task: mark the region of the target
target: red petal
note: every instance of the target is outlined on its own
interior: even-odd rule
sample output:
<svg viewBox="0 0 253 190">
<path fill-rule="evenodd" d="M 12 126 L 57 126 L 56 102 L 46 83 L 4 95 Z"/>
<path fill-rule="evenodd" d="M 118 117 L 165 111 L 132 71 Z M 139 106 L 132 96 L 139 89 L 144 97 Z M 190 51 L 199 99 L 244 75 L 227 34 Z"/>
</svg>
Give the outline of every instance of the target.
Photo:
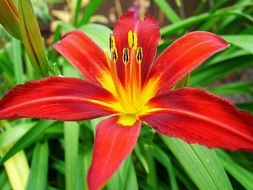
<svg viewBox="0 0 253 190">
<path fill-rule="evenodd" d="M 178 137 L 190 143 L 197 143 L 202 144 L 211 148 L 224 148 L 230 150 L 244 149 L 253 151 L 253 117 L 246 112 L 237 110 L 231 102 L 220 98 L 200 89 L 188 88 L 185 88 L 168 92 L 159 95 L 151 100 L 150 104 L 156 107 L 165 108 L 155 112 L 147 116 L 143 116 L 142 119 L 151 126 L 160 132 L 169 136 Z"/>
<path fill-rule="evenodd" d="M 196 31 L 197 32 L 192 32 L 185 35 L 177 40 L 170 46 L 157 58 L 151 71 L 151 76 L 156 75 L 161 76 L 161 90 L 168 90 L 177 82 L 183 77 L 197 67 L 214 54 L 228 47 L 228 44 L 223 39 L 216 35 L 208 32 Z"/>
<path fill-rule="evenodd" d="M 135 13 L 130 11 L 121 16 L 115 24 L 114 27 L 113 34 L 115 35 L 116 45 L 118 52 L 119 59 L 118 60 L 117 67 L 120 79 L 123 81 L 124 77 L 124 65 L 122 61 L 122 54 L 123 48 L 128 48 L 128 33 L 130 30 L 137 33 L 138 41 L 138 47 L 142 47 L 143 51 L 142 70 L 142 80 L 144 83 L 146 79 L 149 72 L 150 67 L 153 62 L 154 58 L 156 54 L 158 41 L 160 40 L 159 24 L 153 17 L 149 15 L 145 16 L 144 20 L 138 19 Z"/>
<path fill-rule="evenodd" d="M 104 106 L 93 103 L 89 100 L 92 99 L 103 101 L 108 101 L 112 100 L 112 96 L 107 91 L 96 85 L 87 81 L 82 80 L 75 78 L 52 77 L 44 79 L 30 82 L 23 85 L 20 85 L 11 90 L 0 102 L 0 119 L 10 119 L 26 117 L 37 118 L 41 118 L 61 120 L 81 120 L 99 117 L 111 114 L 112 110 Z"/>
<path fill-rule="evenodd" d="M 123 160 L 130 154 L 133 149 L 139 135 L 141 126 L 141 124 L 138 120 L 133 126 L 122 126 L 117 123 L 118 117 L 112 117 L 99 123 L 97 128 L 94 147 L 91 167 L 88 174 L 88 182 L 89 190 L 96 190 L 102 187 L 119 167 Z"/>
<path fill-rule="evenodd" d="M 97 79 L 102 75 L 101 71 L 108 70 L 107 67 L 107 63 L 105 55 L 101 48 L 96 45 L 90 38 L 80 31 L 73 31 L 69 33 L 60 41 L 60 42 L 54 45 L 54 48 L 68 60 L 74 67 L 78 69 L 81 74 L 89 80 L 95 82 L 99 81 Z"/>
</svg>

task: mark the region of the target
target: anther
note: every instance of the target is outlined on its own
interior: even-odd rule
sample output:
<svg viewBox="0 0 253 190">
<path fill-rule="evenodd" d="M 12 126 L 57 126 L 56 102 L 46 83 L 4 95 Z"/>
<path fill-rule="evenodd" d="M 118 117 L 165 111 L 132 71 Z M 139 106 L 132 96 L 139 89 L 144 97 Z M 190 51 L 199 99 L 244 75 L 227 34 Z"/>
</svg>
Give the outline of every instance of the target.
<svg viewBox="0 0 253 190">
<path fill-rule="evenodd" d="M 128 33 L 128 42 L 129 48 L 133 48 L 135 51 L 137 49 L 138 41 L 137 35 L 136 32 L 132 32 L 131 29 Z"/>
<path fill-rule="evenodd" d="M 109 47 L 111 51 L 113 48 L 116 48 L 115 42 L 115 38 L 113 34 L 110 34 L 109 41 Z"/>
<path fill-rule="evenodd" d="M 123 63 L 126 64 L 129 62 L 129 57 L 130 57 L 129 53 L 129 49 L 128 48 L 124 48 L 123 50 L 122 59 Z"/>
<path fill-rule="evenodd" d="M 111 59 L 116 62 L 118 59 L 118 55 L 116 47 L 112 47 L 111 52 Z"/>
<path fill-rule="evenodd" d="M 139 65 L 142 61 L 143 57 L 143 51 L 141 47 L 139 47 L 137 48 L 136 59 L 136 60 Z"/>
</svg>

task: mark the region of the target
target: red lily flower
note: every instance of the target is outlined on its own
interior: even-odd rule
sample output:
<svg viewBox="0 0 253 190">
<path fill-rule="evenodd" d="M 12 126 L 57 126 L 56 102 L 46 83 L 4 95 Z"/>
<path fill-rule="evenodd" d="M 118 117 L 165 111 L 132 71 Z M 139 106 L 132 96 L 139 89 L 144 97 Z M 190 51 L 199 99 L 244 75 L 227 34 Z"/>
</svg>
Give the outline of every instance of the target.
<svg viewBox="0 0 253 190">
<path fill-rule="evenodd" d="M 110 39 L 110 55 L 104 52 L 88 37 L 80 31 L 69 32 L 55 47 L 71 64 L 78 69 L 85 79 L 61 77 L 52 77 L 27 83 L 13 88 L 0 102 L 0 119 L 10 119 L 27 117 L 53 119 L 65 121 L 90 119 L 103 116 L 111 116 L 98 124 L 96 134 L 92 162 L 88 175 L 88 185 L 90 190 L 99 189 L 112 175 L 122 162 L 132 151 L 139 135 L 142 121 L 161 133 L 171 136 L 180 138 L 190 143 L 198 143 L 211 148 L 222 148 L 230 150 L 243 149 L 253 151 L 253 131 L 252 127 L 253 117 L 248 113 L 237 110 L 233 104 L 228 101 L 211 94 L 202 89 L 192 88 L 184 88 L 173 91 L 172 87 L 181 79 L 213 54 L 226 48 L 227 44 L 223 39 L 209 32 L 192 32 L 180 38 L 176 41 L 154 60 L 160 35 L 158 23 L 150 16 L 146 16 L 143 20 L 139 20 L 132 12 L 128 12 L 117 21 Z"/>
</svg>

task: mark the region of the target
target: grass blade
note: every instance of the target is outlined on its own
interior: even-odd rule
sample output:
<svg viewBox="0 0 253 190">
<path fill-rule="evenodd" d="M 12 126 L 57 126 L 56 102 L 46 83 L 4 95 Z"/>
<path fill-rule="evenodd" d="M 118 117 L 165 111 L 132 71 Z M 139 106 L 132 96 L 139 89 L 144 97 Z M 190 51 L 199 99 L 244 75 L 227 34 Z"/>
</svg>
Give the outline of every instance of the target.
<svg viewBox="0 0 253 190">
<path fill-rule="evenodd" d="M 252 65 L 252 56 L 250 55 L 248 56 L 244 56 L 235 58 L 230 60 L 201 67 L 197 69 L 191 73 L 191 79 L 190 83 L 195 86 L 206 86 L 215 81 L 219 79 L 221 79 L 229 75 L 230 74 L 237 72 Z"/>
<path fill-rule="evenodd" d="M 18 39 L 20 39 L 19 23 L 19 17 L 17 9 L 13 1 L 7 0 L 1 0 L 0 13 L 0 23 L 5 29 L 7 31 L 13 36 Z"/>
<path fill-rule="evenodd" d="M 229 15 L 234 14 L 234 13 L 230 11 L 236 10 L 242 7 L 252 6 L 252 3 L 240 3 L 242 4 L 237 4 L 233 6 L 227 7 L 223 9 L 221 9 L 213 13 L 208 13 L 210 12 L 205 13 L 195 16 L 190 17 L 181 21 L 165 27 L 161 28 L 161 34 L 164 38 L 165 37 L 171 34 L 178 32 L 180 29 L 185 28 L 191 27 L 195 24 L 200 23 L 203 21 L 210 19 L 214 19 L 216 17 L 226 17 Z"/>
<path fill-rule="evenodd" d="M 20 84 L 23 83 L 23 71 L 22 60 L 21 45 L 20 41 L 16 40 L 18 39 L 12 38 L 12 52 L 13 60 L 14 72 L 16 83 L 16 84 Z"/>
<path fill-rule="evenodd" d="M 216 94 L 221 95 L 238 94 L 246 94 L 253 95 L 253 82 L 233 82 L 226 84 L 217 86 L 215 87 L 208 88 L 208 91 L 210 91 Z"/>
<path fill-rule="evenodd" d="M 17 153 L 12 157 L 4 163 L 4 166 L 8 176 L 10 184 L 11 184 L 13 190 L 24 190 L 27 183 L 30 170 L 29 168 L 27 159 L 25 154 L 24 151 L 20 151 Z"/>
<path fill-rule="evenodd" d="M 64 125 L 64 134 L 65 158 L 65 172 L 66 186 L 66 190 L 76 190 L 78 181 L 77 180 L 78 178 L 76 177 L 78 173 L 78 167 L 77 169 L 78 163 L 77 165 L 78 159 L 78 149 L 79 129 L 79 124 L 75 122 L 65 122 Z"/>
<path fill-rule="evenodd" d="M 88 23 L 88 22 L 90 18 L 97 10 L 103 2 L 103 0 L 92 0 L 85 9 L 80 23 L 79 26 L 83 25 L 87 23 Z"/>
<path fill-rule="evenodd" d="M 107 190 L 123 189 L 126 190 L 138 190 L 138 186 L 137 179 L 133 163 L 130 155 L 122 164 L 120 167 L 120 168 L 112 177 L 107 185 Z"/>
<path fill-rule="evenodd" d="M 154 1 L 158 7 L 162 10 L 168 20 L 169 20 L 173 23 L 175 23 L 181 20 L 179 16 L 177 14 L 171 7 L 167 1 L 163 0 L 154 0 Z"/>
<path fill-rule="evenodd" d="M 177 184 L 176 177 L 171 160 L 170 159 L 164 151 L 157 146 L 155 145 L 154 144 L 151 148 L 152 153 L 155 158 L 165 167 L 168 173 L 170 181 L 171 189 L 172 190 L 178 190 L 178 186 Z"/>
<path fill-rule="evenodd" d="M 39 138 L 43 133 L 47 129 L 56 121 L 48 120 L 41 120 L 23 136 L 14 144 L 11 148 L 3 157 L 0 161 L 0 164 L 2 164 L 7 160 L 14 155 L 19 151 L 27 147 L 39 139 Z"/>
<path fill-rule="evenodd" d="M 228 156 L 224 151 L 219 150 L 215 151 L 217 152 L 219 157 L 222 162 L 223 165 L 227 172 L 231 174 L 241 185 L 245 187 L 245 189 L 253 189 L 253 177 L 252 173 L 239 165 Z"/>
<path fill-rule="evenodd" d="M 234 45 L 243 49 L 248 52 L 252 53 L 253 55 L 253 36 L 251 35 L 223 35 L 222 37 L 233 45 Z"/>
<path fill-rule="evenodd" d="M 46 76 L 48 74 L 49 66 L 44 46 L 41 35 L 39 26 L 36 19 L 30 0 L 21 0 L 23 1 L 19 1 L 20 23 L 20 27 L 22 39 L 23 42 L 35 71 L 41 74 Z"/>
<path fill-rule="evenodd" d="M 205 189 L 214 190 L 232 190 L 232 188 L 224 169 L 216 155 L 214 151 L 197 145 L 191 145 L 184 142 L 180 140 L 172 138 L 169 138 L 165 136 L 161 136 L 162 140 L 166 145 L 172 152 L 183 167 L 186 171 L 189 176 L 200 190 L 207 190 Z"/>
<path fill-rule="evenodd" d="M 28 182 L 26 188 L 26 190 L 45 190 L 47 185 L 47 181 L 48 163 L 48 158 L 49 154 L 47 141 L 42 143 L 38 143 L 35 148 L 33 154 L 32 164 Z"/>
</svg>

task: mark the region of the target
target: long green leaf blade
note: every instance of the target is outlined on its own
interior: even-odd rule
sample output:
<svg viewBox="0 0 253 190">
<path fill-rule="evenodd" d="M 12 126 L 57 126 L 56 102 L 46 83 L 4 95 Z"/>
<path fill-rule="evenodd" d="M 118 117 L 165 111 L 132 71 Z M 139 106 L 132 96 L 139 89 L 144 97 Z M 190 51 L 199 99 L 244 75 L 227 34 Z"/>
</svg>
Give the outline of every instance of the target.
<svg viewBox="0 0 253 190">
<path fill-rule="evenodd" d="M 133 163 L 133 162 L 130 155 L 122 164 L 119 169 L 113 176 L 107 185 L 107 190 L 113 190 L 117 189 L 128 190 L 138 190 L 138 186 L 137 179 Z"/>
<path fill-rule="evenodd" d="M 30 0 L 21 0 L 23 1 L 19 1 L 20 23 L 20 27 L 22 40 L 26 49 L 30 60 L 36 72 L 43 75 L 47 76 L 49 69 L 49 64 L 47 58 L 40 31 Z"/>
<path fill-rule="evenodd" d="M 48 165 L 48 158 L 49 154 L 47 141 L 42 143 L 39 143 L 37 144 L 33 153 L 33 157 L 31 170 L 30 173 L 28 182 L 26 188 L 26 190 L 45 190 L 47 185 L 47 181 Z"/>
<path fill-rule="evenodd" d="M 164 0 L 154 0 L 154 1 L 157 5 L 163 12 L 167 18 L 169 20 L 173 23 L 175 23 L 181 20 L 180 18 L 176 13 L 171 7 L 168 2 L 167 2 Z"/>
<path fill-rule="evenodd" d="M 223 35 L 222 37 L 233 45 L 234 45 L 243 49 L 248 52 L 252 53 L 253 55 L 253 36 L 251 35 Z"/>
<path fill-rule="evenodd" d="M 1 0 L 0 3 L 1 3 L 0 10 L 0 23 L 5 29 L 7 31 L 14 37 L 18 39 L 20 39 L 20 31 L 18 25 L 19 27 L 19 15 L 16 7 L 13 1 L 7 0 Z"/>
<path fill-rule="evenodd" d="M 78 163 L 78 149 L 79 129 L 79 124 L 75 122 L 65 122 L 64 125 L 64 137 L 65 143 L 64 141 L 65 151 L 65 172 L 66 186 L 66 190 L 76 190 L 77 188 L 77 182 L 78 167 L 77 169 Z"/>
<path fill-rule="evenodd" d="M 160 136 L 166 145 L 172 152 L 183 167 L 186 171 L 189 176 L 200 190 L 207 190 L 205 189 L 214 190 L 232 190 L 232 188 L 224 169 L 216 155 L 214 151 L 197 145 L 191 145 L 184 142 L 180 140 L 172 138 L 169 138 L 165 136 Z"/>
<path fill-rule="evenodd" d="M 177 181 L 176 182 L 176 177 L 171 160 L 167 154 L 166 156 L 166 153 L 162 151 L 163 150 L 158 147 L 159 146 L 153 145 L 151 148 L 152 153 L 155 158 L 165 167 L 168 173 L 171 187 L 172 190 L 178 190 Z"/>
<path fill-rule="evenodd" d="M 0 161 L 0 164 L 2 164 L 11 157 L 19 151 L 25 148 L 36 141 L 43 133 L 44 132 L 56 121 L 48 120 L 41 120 L 23 136 L 15 143 L 12 147 L 3 157 Z"/>
<path fill-rule="evenodd" d="M 220 159 L 221 160 L 224 167 L 228 172 L 229 173 L 243 186 L 247 189 L 253 189 L 253 177 L 252 173 L 239 165 L 228 156 L 224 151 L 219 150 L 215 151 L 217 152 Z"/>
<path fill-rule="evenodd" d="M 83 15 L 79 26 L 83 25 L 84 24 L 88 23 L 89 20 L 92 15 L 93 15 L 103 2 L 103 0 L 94 0 L 90 1 L 88 5 L 85 9 Z"/>
</svg>

